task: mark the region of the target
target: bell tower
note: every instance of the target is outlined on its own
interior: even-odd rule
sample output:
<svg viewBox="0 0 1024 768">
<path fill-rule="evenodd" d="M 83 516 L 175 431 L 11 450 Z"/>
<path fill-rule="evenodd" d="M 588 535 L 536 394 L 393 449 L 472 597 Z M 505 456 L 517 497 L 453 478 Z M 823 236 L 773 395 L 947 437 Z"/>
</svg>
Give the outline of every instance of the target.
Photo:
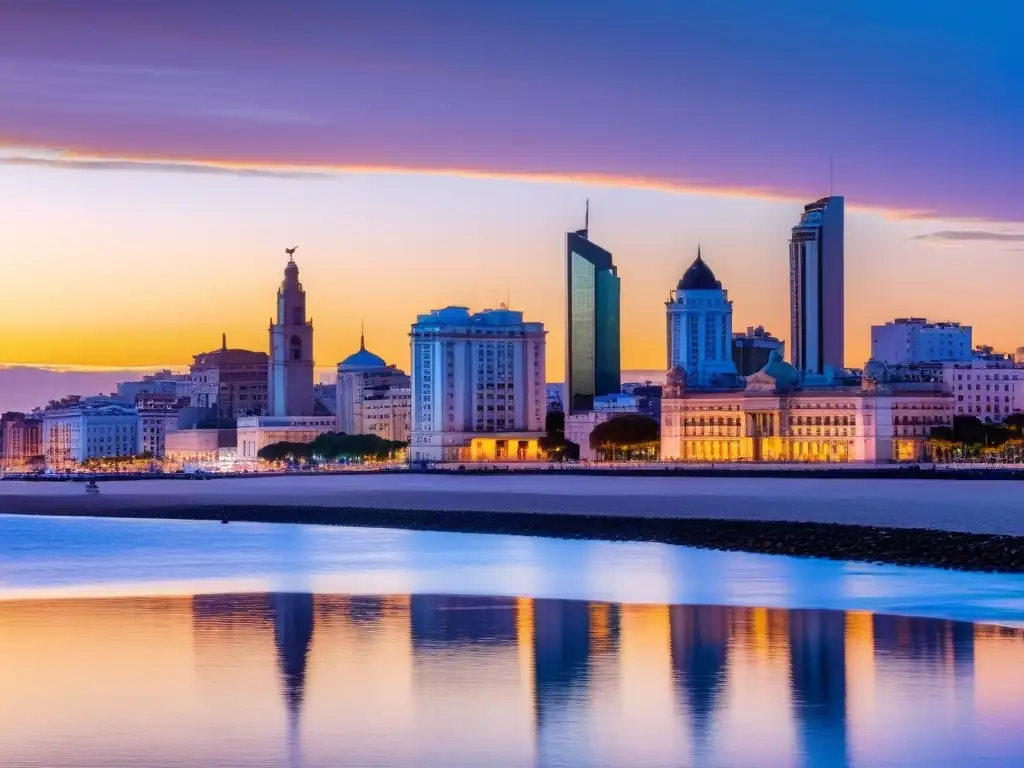
<svg viewBox="0 0 1024 768">
<path fill-rule="evenodd" d="M 314 363 L 313 358 L 313 323 L 306 316 L 306 295 L 298 277 L 299 271 L 293 257 L 296 248 L 285 249 L 289 259 L 284 271 L 284 277 L 277 294 L 277 311 L 276 322 L 272 319 L 269 329 L 270 355 L 268 390 L 269 416 L 307 416 L 313 414 Z"/>
</svg>

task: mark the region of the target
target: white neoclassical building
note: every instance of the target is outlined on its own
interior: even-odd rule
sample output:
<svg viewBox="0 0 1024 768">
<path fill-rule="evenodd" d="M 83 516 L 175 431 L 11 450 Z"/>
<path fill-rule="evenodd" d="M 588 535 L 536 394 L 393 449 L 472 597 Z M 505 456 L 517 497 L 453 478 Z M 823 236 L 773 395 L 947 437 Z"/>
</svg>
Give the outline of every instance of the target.
<svg viewBox="0 0 1024 768">
<path fill-rule="evenodd" d="M 411 461 L 499 461 L 532 460 L 541 456 L 537 441 L 544 434 L 546 410 L 545 331 L 542 323 L 524 321 L 522 313 L 502 307 L 471 314 L 466 307 L 449 307 L 419 315 L 411 330 L 412 366 L 412 423 L 410 453 Z"/>
<path fill-rule="evenodd" d="M 732 384 L 737 374 L 732 353 L 732 304 L 725 289 L 704 261 L 698 248 L 697 257 L 681 278 L 666 303 L 667 335 L 667 369 L 679 368 L 686 372 L 687 380 L 694 386 L 706 387 Z"/>
<path fill-rule="evenodd" d="M 923 459 L 931 428 L 952 425 L 954 399 L 941 378 L 898 378 L 879 363 L 869 361 L 863 381 L 853 384 L 802 374 L 774 351 L 765 367 L 732 389 L 689 389 L 684 371 L 678 368 L 669 372 L 669 380 L 662 397 L 661 452 L 665 461 L 700 462 L 852 462 L 872 463 L 911 462 Z"/>
<path fill-rule="evenodd" d="M 66 402 L 62 406 L 45 411 L 42 416 L 43 426 L 42 445 L 47 465 L 56 469 L 70 468 L 91 458 L 126 457 L 140 454 L 142 449 L 141 437 L 142 419 L 137 409 L 123 401 L 104 397 L 91 397 Z"/>
</svg>

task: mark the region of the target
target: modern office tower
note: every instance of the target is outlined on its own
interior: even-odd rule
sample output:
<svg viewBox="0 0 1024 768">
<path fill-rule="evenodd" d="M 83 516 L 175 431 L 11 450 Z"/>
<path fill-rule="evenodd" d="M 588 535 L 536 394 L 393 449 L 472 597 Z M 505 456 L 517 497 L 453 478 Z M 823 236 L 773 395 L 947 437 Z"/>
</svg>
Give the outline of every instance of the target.
<svg viewBox="0 0 1024 768">
<path fill-rule="evenodd" d="M 277 294 L 277 319 L 270 323 L 269 416 L 313 416 L 314 361 L 313 356 L 313 323 L 306 318 L 306 297 L 303 287 L 298 278 L 299 271 L 290 249 L 289 260 L 284 271 L 284 277 Z"/>
<path fill-rule="evenodd" d="M 466 307 L 449 307 L 418 316 L 411 329 L 412 381 L 412 415 L 410 457 L 415 462 L 436 461 L 525 460 L 538 458 L 538 439 L 544 434 L 546 410 L 545 331 L 542 323 L 524 321 L 522 313 L 502 307 L 471 314 Z"/>
<path fill-rule="evenodd" d="M 612 254 L 589 240 L 588 220 L 584 229 L 566 233 L 566 385 L 564 401 L 568 414 L 592 409 L 593 397 L 620 392 L 621 383 L 620 352 L 620 280 L 612 260 Z"/>
<path fill-rule="evenodd" d="M 727 292 L 703 259 L 699 247 L 697 257 L 681 278 L 666 302 L 667 336 L 667 370 L 678 368 L 686 372 L 687 386 L 705 388 L 721 385 L 733 385 L 737 370 L 732 359 L 732 302 L 728 300 Z"/>
<path fill-rule="evenodd" d="M 823 373 L 826 366 L 840 371 L 844 366 L 844 199 L 840 196 L 830 196 L 806 205 L 798 225 L 793 227 L 790 243 L 791 362 L 799 371 Z"/>
<path fill-rule="evenodd" d="M 773 351 L 778 352 L 780 357 L 784 357 L 784 342 L 773 336 L 761 326 L 747 328 L 745 333 L 733 333 L 732 342 L 732 358 L 739 375 L 744 377 L 752 375 L 763 368 L 767 363 Z"/>
<path fill-rule="evenodd" d="M 882 325 L 873 325 L 871 329 L 871 358 L 890 365 L 956 361 L 970 361 L 972 357 L 972 327 L 953 322 L 928 323 L 924 318 L 896 318 Z"/>
</svg>

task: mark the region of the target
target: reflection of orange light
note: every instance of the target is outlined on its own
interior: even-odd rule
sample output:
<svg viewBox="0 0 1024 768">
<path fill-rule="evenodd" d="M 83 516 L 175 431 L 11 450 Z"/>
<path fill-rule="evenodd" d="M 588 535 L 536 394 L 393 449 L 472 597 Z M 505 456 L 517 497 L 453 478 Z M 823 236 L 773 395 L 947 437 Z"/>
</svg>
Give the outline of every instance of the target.
<svg viewBox="0 0 1024 768">
<path fill-rule="evenodd" d="M 611 618 L 611 605 L 599 603 L 592 603 L 589 607 L 590 629 L 590 641 L 593 652 L 598 653 L 608 652 L 612 649 Z"/>
<path fill-rule="evenodd" d="M 845 637 L 846 647 L 846 676 L 850 691 L 851 700 L 864 705 L 868 708 L 873 708 L 875 692 L 875 664 L 873 615 L 869 612 L 849 611 L 846 615 Z"/>
<path fill-rule="evenodd" d="M 767 661 L 770 656 L 770 641 L 769 618 L 767 609 L 763 608 L 754 608 L 752 612 L 753 614 L 752 630 L 755 654 L 759 662 Z"/>
</svg>

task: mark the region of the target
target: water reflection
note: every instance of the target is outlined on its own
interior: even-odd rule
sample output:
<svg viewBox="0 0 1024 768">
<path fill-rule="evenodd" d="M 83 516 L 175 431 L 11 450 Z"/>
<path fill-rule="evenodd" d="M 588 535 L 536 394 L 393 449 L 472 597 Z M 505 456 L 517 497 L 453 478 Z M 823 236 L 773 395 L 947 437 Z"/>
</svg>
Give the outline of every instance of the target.
<svg viewBox="0 0 1024 768">
<path fill-rule="evenodd" d="M 964 623 L 861 613 L 701 606 L 646 606 L 505 597 L 321 595 L 283 592 L 261 595 L 0 602 L 0 752 L 10 766 L 57 768 L 136 765 L 143 755 L 150 766 L 282 766 L 375 765 L 402 766 L 830 766 L 1015 764 L 1024 759 L 1024 746 L 1016 736 L 1024 726 L 1024 632 Z"/>
</svg>

